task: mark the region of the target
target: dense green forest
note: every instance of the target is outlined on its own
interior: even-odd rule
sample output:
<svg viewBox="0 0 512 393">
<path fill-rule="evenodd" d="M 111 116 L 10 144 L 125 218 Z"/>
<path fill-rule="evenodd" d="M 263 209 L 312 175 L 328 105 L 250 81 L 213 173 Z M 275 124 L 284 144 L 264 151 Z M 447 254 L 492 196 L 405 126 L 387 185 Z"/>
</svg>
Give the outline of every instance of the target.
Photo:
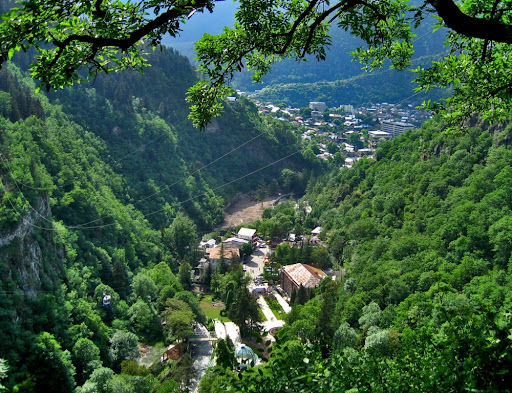
<svg viewBox="0 0 512 393">
<path fill-rule="evenodd" d="M 511 277 L 510 273 L 512 228 L 511 223 L 512 136 L 510 126 L 489 127 L 486 123 L 473 120 L 471 127 L 457 133 L 445 133 L 441 122 L 433 120 L 419 130 L 411 131 L 382 145 L 377 151 L 375 159 L 362 159 L 352 167 L 311 180 L 305 200 L 313 207 L 308 216 L 303 210 L 279 209 L 273 216 L 286 220 L 291 231 L 297 224 L 322 225 L 321 238 L 327 242 L 334 267 L 343 267 L 345 274 L 339 281 L 325 280 L 305 304 L 296 303 L 286 318 L 287 324 L 277 334 L 278 341 L 267 364 L 244 371 L 241 375 L 219 367 L 208 374 L 201 387 L 201 392 L 215 392 L 230 386 L 236 391 L 259 392 L 291 391 L 312 392 L 461 391 L 508 392 L 512 362 L 511 339 Z M 282 263 L 303 262 L 307 256 L 302 249 L 294 251 L 288 247 L 278 250 Z M 270 214 L 256 225 L 263 226 L 275 218 Z"/>
<path fill-rule="evenodd" d="M 247 287 L 249 280 L 238 259 L 221 256 L 216 271 L 207 270 L 205 282 L 211 299 L 223 303 L 221 316 L 238 324 L 244 339 L 259 345 L 260 364 L 240 368 L 231 341 L 220 340 L 214 349 L 217 362 L 202 379 L 199 392 L 509 392 L 512 369 L 512 215 L 512 131 L 510 120 L 509 46 L 512 42 L 509 1 L 323 1 L 244 2 L 235 28 L 215 38 L 207 36 L 199 43 L 200 69 L 207 78 L 201 82 L 187 60 L 172 49 L 148 52 L 148 45 L 157 47 L 164 33 L 175 34 L 196 11 L 212 11 L 215 1 L 151 2 L 61 2 L 54 0 L 26 2 L 22 11 L 6 13 L 0 27 L 0 216 L 0 389 L 14 392 L 163 393 L 188 391 L 193 373 L 191 355 L 183 346 L 199 324 L 213 326 L 191 288 L 191 269 L 198 261 L 197 245 L 200 233 L 210 232 L 223 220 L 223 206 L 238 192 L 256 191 L 257 199 L 271 188 L 297 197 L 265 211 L 260 219 L 248 224 L 270 240 L 308 233 L 318 225 L 323 229 L 314 244 L 280 244 L 266 263 L 264 279 L 276 282 L 281 265 L 303 262 L 337 273 L 338 279 L 325 278 L 316 288 L 293 290 L 284 328 L 271 328 L 274 342 L 258 329 L 262 317 Z M 348 169 L 318 160 L 285 122 L 258 117 L 255 104 L 241 97 L 224 100 L 224 117 L 215 117 L 202 133 L 193 128 L 187 113 L 201 127 L 211 120 L 232 76 L 247 64 L 263 78 L 275 61 L 311 56 L 324 59 L 332 22 L 366 41 L 355 56 L 371 68 L 390 63 L 398 69 L 408 68 L 416 38 L 409 27 L 424 22 L 433 13 L 452 29 L 446 37 L 451 53 L 418 74 L 424 92 L 439 87 L 452 89 L 453 97 L 429 107 L 439 114 L 421 128 L 380 144 L 373 157 L 363 157 Z M 384 72 L 375 74 L 381 88 L 349 66 L 343 79 L 326 77 L 326 84 L 310 73 L 290 72 L 291 77 L 312 85 L 292 85 L 293 105 L 324 98 L 330 105 L 404 99 L 410 86 Z M 32 62 L 31 73 L 47 88 L 68 87 L 64 91 L 39 93 L 27 70 Z M 286 100 L 285 85 L 269 88 L 276 101 Z M 152 352 L 156 357 L 149 368 L 141 365 L 135 359 Z M 179 360 L 159 361 L 170 343 Z M 15 1 L 0 2 L 0 12 L 8 12 Z M 134 72 L 147 62 L 144 76 Z M 254 251 L 249 244 L 241 254 Z"/>
<path fill-rule="evenodd" d="M 330 26 L 332 38 L 325 61 L 319 61 L 312 56 L 306 57 L 306 61 L 297 61 L 293 59 L 286 59 L 275 64 L 270 72 L 257 84 L 252 83 L 250 72 L 244 70 L 234 78 L 233 85 L 240 89 L 253 92 L 258 90 L 254 97 L 261 100 L 276 103 L 284 103 L 293 107 L 307 106 L 311 101 L 324 101 L 328 106 L 336 107 L 342 104 L 360 105 L 381 102 L 397 102 L 409 98 L 406 103 L 420 105 L 424 99 L 439 99 L 446 96 L 447 92 L 438 90 L 427 93 L 414 94 L 416 85 L 413 80 L 417 75 L 410 71 L 420 66 L 426 66 L 434 60 L 439 60 L 447 51 L 443 45 L 446 29 L 434 29 L 433 20 L 414 31 L 417 36 L 414 42 L 415 54 L 410 67 L 404 72 L 389 69 L 375 70 L 369 73 L 364 71 L 361 64 L 354 60 L 350 52 L 363 42 L 337 26 Z"/>
<path fill-rule="evenodd" d="M 353 105 L 370 105 L 374 103 L 383 102 L 395 103 L 402 102 L 413 105 L 418 107 L 424 100 L 437 100 L 447 96 L 450 92 L 437 89 L 427 93 L 414 91 L 417 86 L 414 82 L 416 75 L 410 70 L 399 72 L 387 69 L 385 70 L 377 70 L 371 73 L 362 73 L 348 78 L 331 81 L 322 79 L 315 82 L 289 81 L 270 84 L 253 94 L 254 99 L 287 105 L 293 107 L 305 107 L 312 101 L 323 101 L 330 107 L 336 107 L 340 105 L 349 103 Z M 412 68 L 425 64 L 439 57 L 435 56 L 426 56 L 412 61 Z"/>
<path fill-rule="evenodd" d="M 185 91 L 197 78 L 187 60 L 171 49 L 153 53 L 153 65 L 144 76 L 137 73 L 101 76 L 90 86 L 83 85 L 56 93 L 36 94 L 34 81 L 23 72 L 25 57 L 0 70 L 0 174 L 1 182 L 0 225 L 0 355 L 8 364 L 8 379 L 1 382 L 12 390 L 41 392 L 71 392 L 77 385 L 82 392 L 124 391 L 153 392 L 174 392 L 191 371 L 190 357 L 185 357 L 180 363 L 150 371 L 129 361 L 139 355 L 139 343 L 165 345 L 190 335 L 191 321 L 206 322 L 197 299 L 188 291 L 198 231 L 210 231 L 223 220 L 223 207 L 235 193 L 253 190 L 264 179 L 278 178 L 283 168 L 290 167 L 307 179 L 312 170 L 321 170 L 322 164 L 302 149 L 299 139 L 284 125 L 272 125 L 258 118 L 255 106 L 244 98 L 226 105 L 225 115 L 201 133 L 189 123 Z M 103 305 L 104 296 L 110 296 L 111 305 Z M 159 323 L 171 313 L 167 326 Z"/>
</svg>

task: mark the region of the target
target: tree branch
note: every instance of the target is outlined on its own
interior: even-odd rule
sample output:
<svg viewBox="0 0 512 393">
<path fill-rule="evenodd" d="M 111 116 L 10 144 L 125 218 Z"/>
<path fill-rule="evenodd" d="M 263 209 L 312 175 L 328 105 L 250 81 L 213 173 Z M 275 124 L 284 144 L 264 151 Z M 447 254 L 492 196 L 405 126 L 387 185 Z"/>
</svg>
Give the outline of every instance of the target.
<svg viewBox="0 0 512 393">
<path fill-rule="evenodd" d="M 106 14 L 104 10 L 101 9 L 101 8 L 103 1 L 104 0 L 96 0 L 95 3 L 94 9 L 92 12 L 93 15 L 98 17 L 100 18 L 104 18 Z"/>
<path fill-rule="evenodd" d="M 331 13 L 341 8 L 340 12 L 345 11 L 359 4 L 364 3 L 356 0 L 350 0 L 345 2 L 345 4 L 341 3 L 341 2 L 335 5 L 326 11 L 325 11 L 318 17 L 315 20 L 311 25 L 309 34 L 305 45 L 302 51 L 302 56 L 305 56 L 310 45 L 313 37 L 314 32 L 320 23 L 326 19 Z"/>
<path fill-rule="evenodd" d="M 286 33 L 280 34 L 279 35 L 289 36 L 288 37 L 288 39 L 284 46 L 278 51 L 274 52 L 277 54 L 284 54 L 293 40 L 293 37 L 298 27 L 302 22 L 314 8 L 318 2 L 318 0 L 312 0 L 310 4 L 308 6 L 301 14 L 296 20 L 292 26 L 291 30 Z"/>
<path fill-rule="evenodd" d="M 493 20 L 478 18 L 464 14 L 455 3 L 453 0 L 427 0 L 430 3 L 447 26 L 456 32 L 463 35 L 474 38 L 486 39 L 492 41 L 512 44 L 512 25 Z"/>
<path fill-rule="evenodd" d="M 495 96 L 502 91 L 508 89 L 512 88 L 512 82 L 510 82 L 497 88 L 491 91 L 486 95 L 486 99 L 489 99 Z"/>
<path fill-rule="evenodd" d="M 189 14 L 194 9 L 198 9 L 206 6 L 211 1 L 205 0 L 199 0 L 192 5 L 192 2 L 181 7 L 169 9 L 144 25 L 132 31 L 127 38 L 113 38 L 88 35 L 73 34 L 61 41 L 53 40 L 54 45 L 62 49 L 68 46 L 71 42 L 76 41 L 93 44 L 99 47 L 117 47 L 124 51 L 134 45 L 145 36 L 156 30 L 164 25 L 169 21 L 176 20 Z"/>
<path fill-rule="evenodd" d="M 489 42 L 488 38 L 487 40 L 486 38 L 483 45 L 483 53 L 482 51 L 481 61 L 484 61 L 487 54 L 487 50 Z M 495 0 L 495 2 L 494 2 L 490 16 L 490 20 L 493 20 L 495 16 L 498 4 L 499 4 L 500 0 Z"/>
</svg>

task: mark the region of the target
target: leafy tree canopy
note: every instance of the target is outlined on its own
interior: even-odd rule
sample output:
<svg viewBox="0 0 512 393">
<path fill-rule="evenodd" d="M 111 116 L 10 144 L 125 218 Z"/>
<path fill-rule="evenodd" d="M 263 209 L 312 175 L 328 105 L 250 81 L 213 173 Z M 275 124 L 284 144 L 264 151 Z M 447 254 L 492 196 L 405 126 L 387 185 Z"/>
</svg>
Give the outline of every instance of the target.
<svg viewBox="0 0 512 393">
<path fill-rule="evenodd" d="M 309 55 L 323 60 L 330 42 L 329 27 L 334 24 L 362 39 L 365 44 L 352 53 L 370 69 L 381 66 L 388 58 L 394 68 L 405 69 L 413 52 L 414 28 L 431 15 L 438 16 L 441 24 L 451 29 L 447 38 L 452 53 L 428 69 L 418 69 L 420 88 L 426 90 L 439 86 L 454 88 L 454 97 L 442 104 L 427 103 L 433 110 L 450 109 L 450 118 L 460 121 L 477 110 L 493 120 L 505 116 L 503 109 L 510 101 L 509 56 L 503 56 L 512 42 L 511 0 L 466 0 L 457 2 L 453 0 L 341 0 L 333 2 L 322 0 L 276 0 L 272 1 L 240 0 L 234 28 L 227 28 L 218 36 L 205 35 L 196 45 L 200 68 L 207 80 L 199 82 L 189 90 L 189 100 L 193 103 L 191 118 L 201 128 L 222 109 L 218 99 L 229 92 L 224 83 L 245 66 L 253 72 L 256 81 L 269 71 L 273 63 L 284 58 L 302 59 Z M 91 0 L 79 2 L 64 2 L 53 0 L 29 0 L 16 4 L 11 0 L 0 11 L 5 11 L 0 29 L 0 64 L 11 58 L 15 51 L 36 48 L 37 55 L 32 66 L 32 72 L 45 88 L 60 88 L 101 72 L 110 72 L 127 69 L 142 70 L 147 64 L 147 48 L 159 46 L 164 34 L 177 35 L 185 22 L 197 12 L 213 12 L 217 0 L 155 0 L 129 1 Z"/>
</svg>

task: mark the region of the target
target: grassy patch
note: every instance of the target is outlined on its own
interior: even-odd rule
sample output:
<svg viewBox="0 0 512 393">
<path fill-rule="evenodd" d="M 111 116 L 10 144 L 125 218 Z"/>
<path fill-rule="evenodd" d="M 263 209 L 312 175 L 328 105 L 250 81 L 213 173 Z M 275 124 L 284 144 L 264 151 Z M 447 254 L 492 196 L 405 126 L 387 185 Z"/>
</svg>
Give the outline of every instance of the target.
<svg viewBox="0 0 512 393">
<path fill-rule="evenodd" d="M 282 320 L 282 317 L 284 313 L 284 311 L 281 306 L 277 300 L 272 294 L 265 295 L 265 299 L 267 303 L 277 319 Z"/>
<path fill-rule="evenodd" d="M 267 319 L 264 314 L 260 307 L 258 307 L 258 312 L 260 319 L 260 321 L 267 321 Z"/>
<path fill-rule="evenodd" d="M 218 319 L 223 322 L 229 322 L 230 320 L 229 318 L 220 315 L 221 310 L 225 310 L 225 306 L 219 307 L 217 306 L 219 302 L 212 301 L 212 295 L 205 295 L 200 302 L 200 306 L 204 313 L 208 318 L 214 319 Z"/>
</svg>

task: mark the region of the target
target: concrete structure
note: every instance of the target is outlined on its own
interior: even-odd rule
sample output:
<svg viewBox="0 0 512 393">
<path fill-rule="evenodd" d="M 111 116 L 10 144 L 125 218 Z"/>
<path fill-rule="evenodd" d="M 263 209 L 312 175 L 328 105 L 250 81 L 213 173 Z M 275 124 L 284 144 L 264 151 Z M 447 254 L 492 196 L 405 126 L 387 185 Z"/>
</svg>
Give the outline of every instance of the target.
<svg viewBox="0 0 512 393">
<path fill-rule="evenodd" d="M 382 124 L 381 125 L 382 131 L 387 132 L 393 137 L 395 137 L 407 131 L 407 130 L 415 128 L 413 124 L 401 122 L 397 122 L 385 120 L 380 123 Z"/>
<path fill-rule="evenodd" d="M 321 280 L 327 276 L 323 271 L 317 268 L 300 263 L 284 266 L 281 269 L 281 287 L 290 297 L 294 289 L 298 291 L 301 285 L 305 288 L 315 288 L 319 284 Z"/>
<path fill-rule="evenodd" d="M 373 138 L 377 140 L 381 138 L 388 139 L 389 139 L 393 136 L 388 132 L 378 130 L 376 131 L 369 131 L 369 133 Z"/>
<path fill-rule="evenodd" d="M 238 231 L 237 237 L 241 239 L 250 241 L 252 243 L 253 247 L 256 247 L 257 243 L 257 232 L 255 229 L 247 228 L 240 228 L 239 233 Z"/>
<path fill-rule="evenodd" d="M 354 112 L 354 106 L 352 105 L 340 105 L 340 108 L 344 110 L 346 114 L 347 113 L 351 113 Z"/>
<path fill-rule="evenodd" d="M 324 112 L 327 108 L 325 102 L 310 102 L 308 107 L 315 111 L 317 111 Z"/>
</svg>

